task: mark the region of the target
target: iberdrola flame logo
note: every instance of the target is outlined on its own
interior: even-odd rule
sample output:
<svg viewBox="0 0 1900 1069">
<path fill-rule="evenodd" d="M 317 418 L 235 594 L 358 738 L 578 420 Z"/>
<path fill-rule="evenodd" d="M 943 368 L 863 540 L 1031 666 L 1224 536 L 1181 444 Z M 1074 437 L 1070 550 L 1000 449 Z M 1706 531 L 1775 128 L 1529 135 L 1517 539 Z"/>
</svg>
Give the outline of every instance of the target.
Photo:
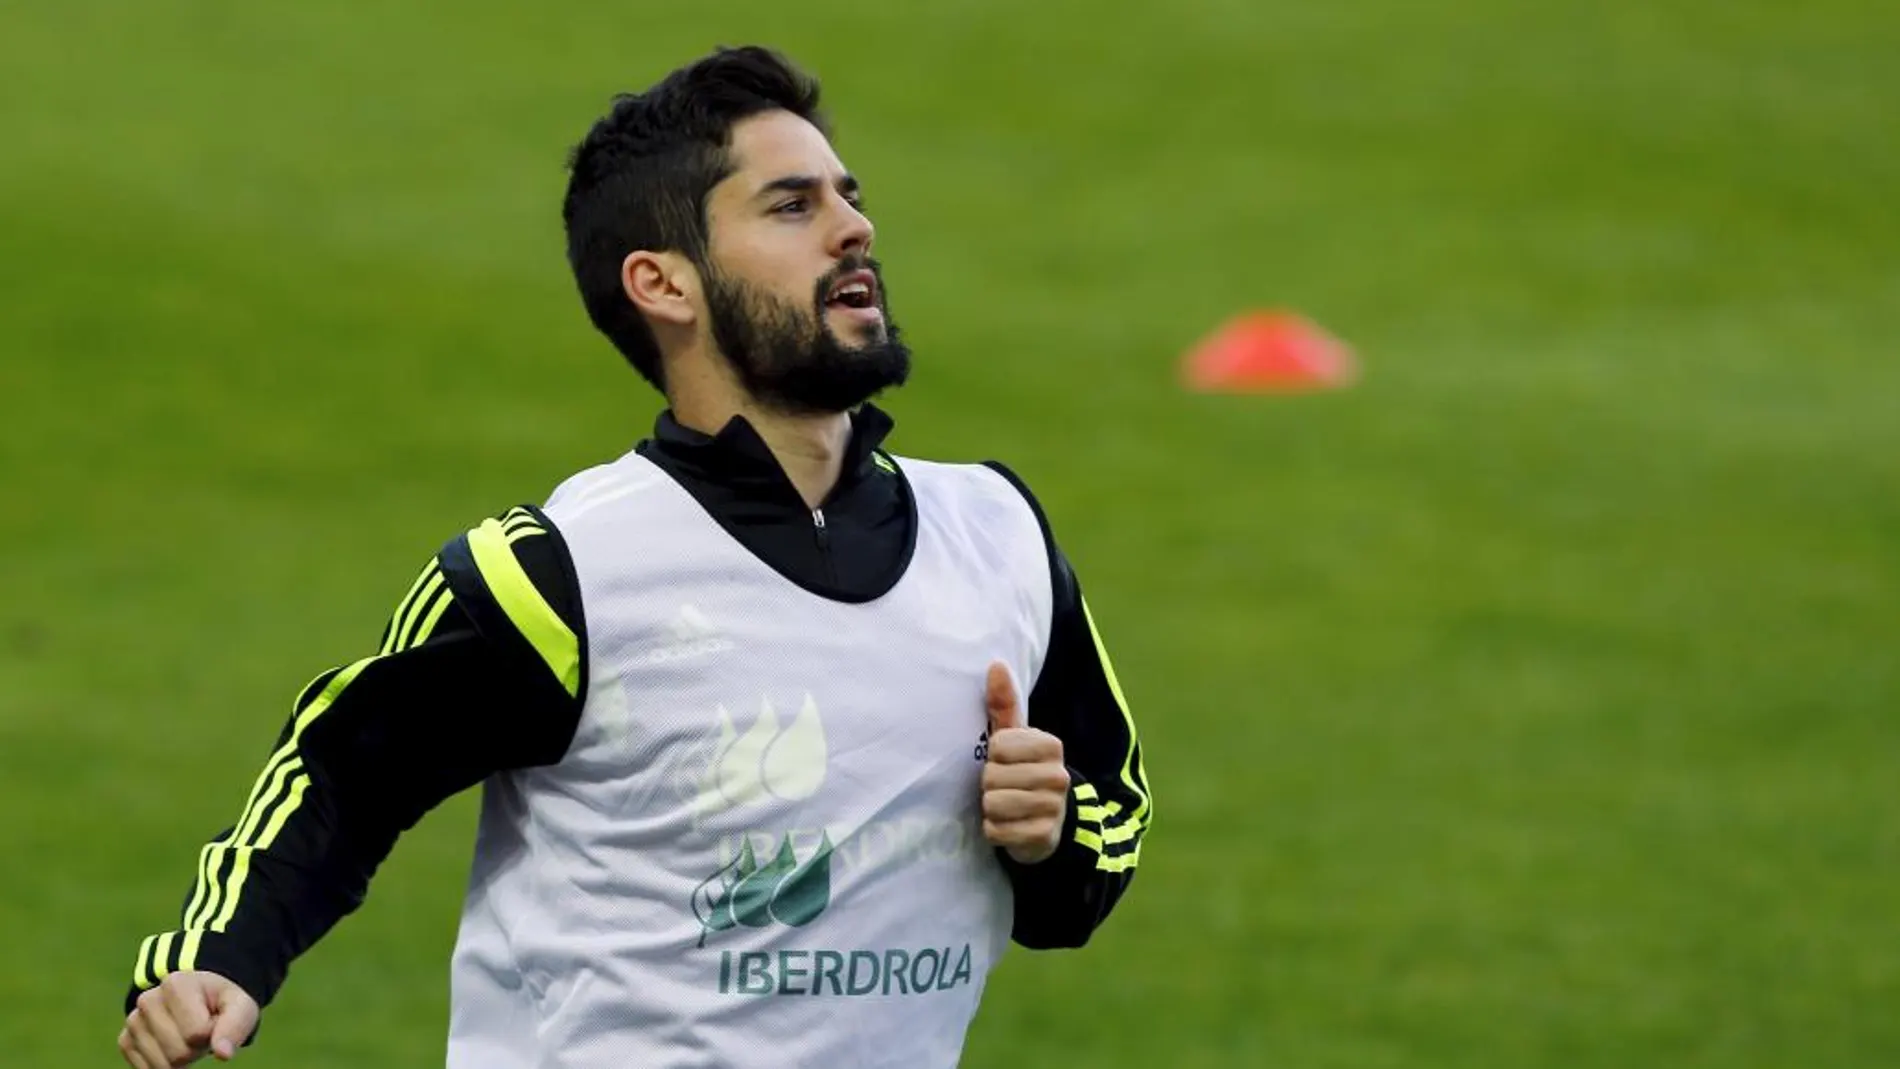
<svg viewBox="0 0 1900 1069">
<path fill-rule="evenodd" d="M 789 834 L 781 838 L 776 855 L 759 865 L 747 835 L 736 858 L 697 886 L 691 897 L 692 909 L 702 928 L 698 946 L 703 947 L 708 935 L 741 925 L 760 929 L 774 922 L 800 928 L 822 914 L 829 904 L 831 843 L 826 832 L 811 857 L 799 865 Z"/>
<path fill-rule="evenodd" d="M 814 795 L 825 780 L 827 753 L 825 734 L 814 699 L 807 693 L 798 714 L 784 727 L 768 697 L 762 701 L 760 715 L 743 734 L 737 732 L 731 714 L 723 705 L 718 707 L 719 733 L 712 759 L 699 776 L 693 806 L 695 820 L 735 807 L 770 798 L 798 802 Z"/>
</svg>

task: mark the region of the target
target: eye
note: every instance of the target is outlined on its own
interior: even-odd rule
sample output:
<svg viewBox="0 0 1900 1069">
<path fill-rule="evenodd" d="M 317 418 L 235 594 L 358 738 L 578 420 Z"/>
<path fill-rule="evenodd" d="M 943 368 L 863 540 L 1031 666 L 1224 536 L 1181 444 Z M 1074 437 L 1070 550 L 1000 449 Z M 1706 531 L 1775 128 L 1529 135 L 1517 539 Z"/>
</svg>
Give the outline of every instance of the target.
<svg viewBox="0 0 1900 1069">
<path fill-rule="evenodd" d="M 771 209 L 772 214 L 783 214 L 787 215 L 803 213 L 809 208 L 809 201 L 803 197 L 796 197 L 780 203 Z"/>
</svg>

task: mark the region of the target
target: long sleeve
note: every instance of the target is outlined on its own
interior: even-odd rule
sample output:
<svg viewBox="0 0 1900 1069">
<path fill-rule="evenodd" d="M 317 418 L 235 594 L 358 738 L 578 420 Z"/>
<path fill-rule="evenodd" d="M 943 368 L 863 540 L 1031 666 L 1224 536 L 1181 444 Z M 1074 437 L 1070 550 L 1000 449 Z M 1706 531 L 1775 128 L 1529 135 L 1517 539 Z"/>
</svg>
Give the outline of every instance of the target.
<svg viewBox="0 0 1900 1069">
<path fill-rule="evenodd" d="M 1048 653 L 1027 701 L 1028 724 L 1061 738 L 1071 779 L 1069 806 L 1057 854 L 1038 864 L 1024 865 L 999 852 L 1014 891 L 1016 910 L 1012 938 L 1022 946 L 1039 949 L 1083 946 L 1109 915 L 1132 881 L 1153 810 L 1136 724 L 1100 633 L 1094 623 L 1073 568 L 1055 542 L 1046 517 L 1033 495 L 1014 473 L 993 461 L 989 466 L 1010 480 L 1024 495 L 1042 523 L 1050 564 L 1053 601 Z"/>
<path fill-rule="evenodd" d="M 585 692 L 585 646 L 579 601 L 566 548 L 540 512 L 523 506 L 453 539 L 429 561 L 391 617 L 376 653 L 320 675 L 301 692 L 236 821 L 204 847 L 177 927 L 145 938 L 139 949 L 126 1006 L 172 971 L 205 970 L 227 976 L 264 1005 L 274 998 L 293 960 L 363 902 L 370 880 L 399 837 L 442 801 L 498 771 L 559 761 L 571 741 Z"/>
</svg>

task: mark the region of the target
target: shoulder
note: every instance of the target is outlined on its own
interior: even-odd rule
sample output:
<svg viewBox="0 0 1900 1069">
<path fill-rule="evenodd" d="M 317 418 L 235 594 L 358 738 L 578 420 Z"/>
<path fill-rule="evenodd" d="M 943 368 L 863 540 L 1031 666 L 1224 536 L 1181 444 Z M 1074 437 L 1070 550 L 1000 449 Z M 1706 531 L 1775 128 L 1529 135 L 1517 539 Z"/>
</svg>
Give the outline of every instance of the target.
<svg viewBox="0 0 1900 1069">
<path fill-rule="evenodd" d="M 1004 480 L 1016 494 L 1020 496 L 1033 514 L 1046 542 L 1053 546 L 1051 527 L 1046 513 L 1041 503 L 1022 477 L 1001 461 L 991 459 L 983 462 L 980 466 Z"/>
<path fill-rule="evenodd" d="M 449 588 L 477 630 L 492 643 L 546 669 L 568 697 L 578 700 L 585 693 L 585 621 L 571 557 L 561 531 L 542 509 L 524 503 L 487 518 L 448 540 L 438 554 L 439 566 Z"/>
<path fill-rule="evenodd" d="M 1057 543 L 1050 520 L 1040 501 L 1021 476 L 999 460 L 987 460 L 982 466 L 1007 482 L 1014 492 L 1019 495 L 1035 518 L 1047 558 L 1053 603 L 1056 612 L 1060 614 L 1079 600 L 1073 568 Z"/>
<path fill-rule="evenodd" d="M 901 458 L 904 472 L 915 482 L 953 485 L 963 491 L 966 503 L 972 499 L 998 509 L 1022 513 L 1033 520 L 1044 544 L 1053 552 L 1055 546 L 1051 525 L 1040 501 L 1027 483 L 1015 470 L 998 460 L 990 459 L 975 463 L 944 463 Z"/>
<path fill-rule="evenodd" d="M 562 481 L 548 497 L 543 513 L 551 523 L 570 528 L 581 524 L 598 515 L 603 506 L 646 495 L 669 482 L 668 475 L 636 449 L 615 460 L 586 469 Z"/>
<path fill-rule="evenodd" d="M 1027 509 L 1040 525 L 1046 527 L 1040 504 L 1024 482 L 1014 471 L 998 461 L 990 460 L 975 463 L 932 461 L 909 457 L 888 457 L 900 466 L 907 480 L 923 494 L 938 497 L 955 497 L 961 505 L 987 503 L 1014 510 Z"/>
<path fill-rule="evenodd" d="M 1017 533 L 1010 541 L 1019 551 L 1039 544 L 1053 588 L 1059 592 L 1066 586 L 1067 563 L 1057 548 L 1050 523 L 1037 496 L 1014 469 L 994 459 L 975 463 L 949 463 L 895 457 L 917 491 L 920 509 L 943 508 L 964 516 L 980 527 Z"/>
</svg>

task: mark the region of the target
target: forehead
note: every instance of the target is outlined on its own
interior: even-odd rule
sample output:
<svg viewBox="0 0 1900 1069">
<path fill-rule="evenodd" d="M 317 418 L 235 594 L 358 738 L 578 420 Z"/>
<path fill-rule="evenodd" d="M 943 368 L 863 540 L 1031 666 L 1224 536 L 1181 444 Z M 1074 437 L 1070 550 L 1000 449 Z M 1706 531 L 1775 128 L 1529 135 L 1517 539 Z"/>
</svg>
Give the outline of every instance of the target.
<svg viewBox="0 0 1900 1069">
<path fill-rule="evenodd" d="M 790 112 L 780 110 L 753 115 L 733 125 L 731 133 L 730 153 L 735 170 L 722 184 L 724 194 L 749 197 L 770 181 L 790 175 L 810 175 L 829 182 L 847 173 L 827 139 L 815 126 Z"/>
</svg>

